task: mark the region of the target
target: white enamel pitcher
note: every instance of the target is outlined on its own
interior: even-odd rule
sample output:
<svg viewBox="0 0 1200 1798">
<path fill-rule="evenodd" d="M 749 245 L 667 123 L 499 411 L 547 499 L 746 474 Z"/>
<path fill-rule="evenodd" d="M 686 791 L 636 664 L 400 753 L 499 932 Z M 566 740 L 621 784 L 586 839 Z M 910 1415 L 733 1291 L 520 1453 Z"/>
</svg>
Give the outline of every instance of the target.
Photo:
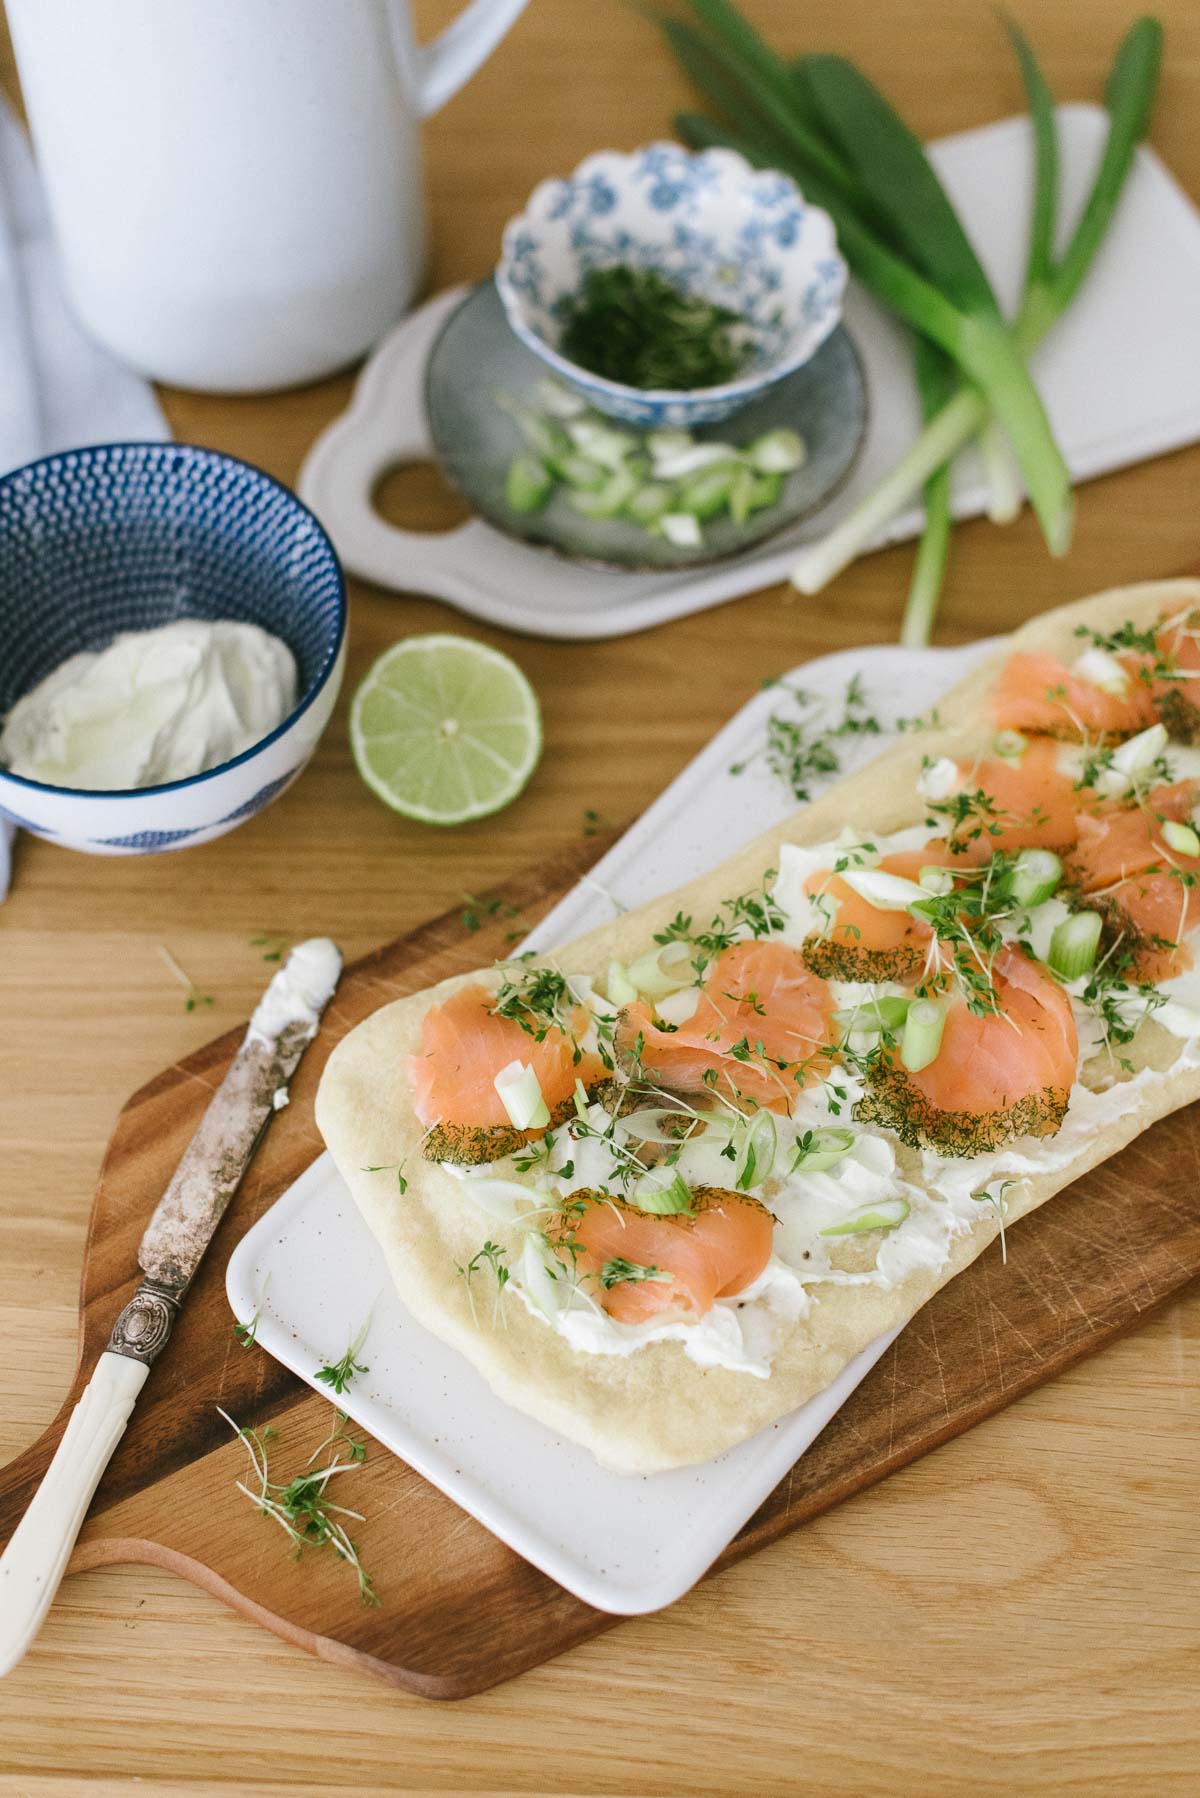
<svg viewBox="0 0 1200 1798">
<path fill-rule="evenodd" d="M 74 302 L 88 330 L 117 355 L 154 379 L 208 391 L 256 391 L 312 381 L 363 354 L 410 305 L 424 276 L 426 228 L 418 126 L 468 79 L 519 15 L 527 0 L 474 0 L 433 45 L 416 46 L 406 0 L 7 0 L 7 11 L 31 127 Z"/>
</svg>

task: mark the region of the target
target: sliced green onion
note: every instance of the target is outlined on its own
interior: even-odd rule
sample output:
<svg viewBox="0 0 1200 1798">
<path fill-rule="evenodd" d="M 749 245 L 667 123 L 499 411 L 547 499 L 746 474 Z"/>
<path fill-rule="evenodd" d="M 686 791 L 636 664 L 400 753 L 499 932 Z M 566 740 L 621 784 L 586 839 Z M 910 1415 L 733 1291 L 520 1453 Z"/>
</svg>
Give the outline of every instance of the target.
<svg viewBox="0 0 1200 1798">
<path fill-rule="evenodd" d="M 822 1237 L 840 1236 L 890 1230 L 904 1222 L 910 1211 L 909 1203 L 901 1197 L 884 1200 L 859 1208 L 837 1224 L 827 1227 L 820 1232 Z"/>
<path fill-rule="evenodd" d="M 703 541 L 703 537 L 698 520 L 689 513 L 670 512 L 662 515 L 658 522 L 658 527 L 664 537 L 675 546 L 689 548 L 700 547 Z"/>
<path fill-rule="evenodd" d="M 562 1307 L 558 1275 L 552 1271 L 551 1263 L 560 1268 L 546 1237 L 539 1232 L 531 1232 L 525 1239 L 518 1268 L 518 1280 L 523 1291 L 538 1310 L 550 1321 L 554 1321 Z"/>
<path fill-rule="evenodd" d="M 736 463 L 740 452 L 731 444 L 719 442 L 692 443 L 683 448 L 662 454 L 652 453 L 653 472 L 657 478 L 673 480 L 690 478 L 715 466 Z"/>
<path fill-rule="evenodd" d="M 681 428 L 660 428 L 646 433 L 645 446 L 653 458 L 657 459 L 690 448 L 695 442 L 690 432 Z"/>
<path fill-rule="evenodd" d="M 926 800 L 939 801 L 948 798 L 962 784 L 958 766 L 951 758 L 943 756 L 927 762 L 917 780 L 918 793 Z"/>
<path fill-rule="evenodd" d="M 619 1120 L 620 1129 L 634 1140 L 675 1147 L 701 1133 L 708 1134 L 710 1130 L 719 1130 L 726 1120 L 668 1107 L 647 1107 L 622 1116 Z"/>
<path fill-rule="evenodd" d="M 664 514 L 670 510 L 674 496 L 674 487 L 664 483 L 649 483 L 638 488 L 625 505 L 625 514 L 637 524 L 647 526 L 658 522 Z"/>
<path fill-rule="evenodd" d="M 862 1030 L 895 1032 L 903 1027 L 912 1000 L 899 996 L 889 995 L 865 1001 L 856 1006 L 836 1010 L 833 1015 L 834 1022 L 843 1030 Z"/>
<path fill-rule="evenodd" d="M 664 945 L 656 945 L 628 966 L 628 977 L 639 993 L 652 999 L 662 998 L 692 984 L 693 976 L 691 946 L 677 939 Z"/>
<path fill-rule="evenodd" d="M 782 492 L 783 480 L 782 474 L 759 474 L 750 496 L 750 512 L 757 511 L 776 505 Z"/>
<path fill-rule="evenodd" d="M 1051 937 L 1047 959 L 1049 967 L 1064 980 L 1074 980 L 1089 972 L 1094 964 L 1102 930 L 1102 918 L 1098 912 L 1082 911 L 1075 913 L 1055 927 Z"/>
<path fill-rule="evenodd" d="M 535 384 L 534 393 L 545 412 L 557 419 L 567 419 L 581 417 L 589 408 L 582 396 L 550 377 L 541 377 Z"/>
<path fill-rule="evenodd" d="M 494 1076 L 493 1084 L 513 1125 L 518 1130 L 539 1129 L 550 1125 L 550 1115 L 533 1066 L 516 1059 Z"/>
<path fill-rule="evenodd" d="M 1104 692 L 1116 697 L 1122 697 L 1128 689 L 1131 677 L 1129 672 L 1114 655 L 1103 649 L 1093 646 L 1082 653 L 1075 662 L 1073 672 L 1076 677 Z"/>
<path fill-rule="evenodd" d="M 1191 857 L 1200 856 L 1200 837 L 1191 826 L 1172 820 L 1168 820 L 1162 824 L 1161 833 L 1164 841 L 1172 851 Z"/>
<path fill-rule="evenodd" d="M 600 463 L 577 452 L 571 452 L 556 459 L 554 466 L 563 481 L 573 489 L 581 491 L 598 491 L 609 480 L 611 472 Z"/>
<path fill-rule="evenodd" d="M 887 911 L 905 911 L 913 904 L 928 899 L 928 892 L 916 882 L 880 869 L 854 869 L 843 871 L 840 876 L 844 883 L 876 909 Z"/>
<path fill-rule="evenodd" d="M 1166 749 L 1169 741 L 1165 726 L 1158 723 L 1128 739 L 1112 751 L 1107 769 L 1102 770 L 1102 774 L 1112 773 L 1120 777 L 1123 782 L 1130 785 L 1137 785 L 1140 777 L 1150 770 Z"/>
<path fill-rule="evenodd" d="M 513 512 L 531 513 L 540 509 L 547 501 L 555 485 L 554 478 L 541 460 L 532 455 L 523 455 L 514 459 L 508 469 L 505 486 L 505 502 Z"/>
<path fill-rule="evenodd" d="M 1013 901 L 1022 908 L 1035 908 L 1053 896 L 1062 879 L 1063 865 L 1059 857 L 1047 849 L 1025 849 L 1019 853 L 1008 877 L 1007 885 Z"/>
<path fill-rule="evenodd" d="M 915 1073 L 931 1063 L 938 1055 L 941 1045 L 946 1015 L 942 1005 L 927 999 L 915 999 L 909 1007 L 900 1048 L 900 1058 L 906 1070 Z"/>
<path fill-rule="evenodd" d="M 497 402 L 514 420 L 530 448 L 544 461 L 553 461 L 571 452 L 571 441 L 561 426 L 541 414 L 523 406 L 506 395 L 500 395 Z"/>
<path fill-rule="evenodd" d="M 804 441 L 796 431 L 786 428 L 777 428 L 762 435 L 746 447 L 743 453 L 750 464 L 759 472 L 765 474 L 789 473 L 801 467 L 806 458 L 806 447 Z"/>
<path fill-rule="evenodd" d="M 625 965 L 615 958 L 609 960 L 606 982 L 606 996 L 613 1005 L 624 1006 L 635 1002 L 640 994 Z"/>
<path fill-rule="evenodd" d="M 676 1171 L 669 1185 L 661 1186 L 649 1181 L 640 1182 L 630 1194 L 630 1201 L 637 1209 L 656 1215 L 694 1215 L 694 1199 L 692 1191 L 680 1173 Z"/>
<path fill-rule="evenodd" d="M 1008 762 L 1018 763 L 1028 747 L 1028 738 L 1018 731 L 1005 729 L 996 734 L 993 745 L 996 756 Z"/>
<path fill-rule="evenodd" d="M 769 1111 L 759 1111 L 744 1129 L 745 1139 L 738 1163 L 738 1171 L 734 1183 L 737 1190 L 749 1191 L 752 1186 L 766 1180 L 772 1171 L 777 1153 L 778 1137 L 775 1119 Z"/>
<path fill-rule="evenodd" d="M 846 1127 L 825 1127 L 808 1132 L 799 1140 L 789 1173 L 803 1172 L 808 1174 L 828 1171 L 842 1161 L 854 1147 L 855 1133 Z"/>
<path fill-rule="evenodd" d="M 929 865 L 921 868 L 918 875 L 918 883 L 925 893 L 942 898 L 954 889 L 954 876 L 949 869 L 935 865 Z"/>
<path fill-rule="evenodd" d="M 742 525 L 755 508 L 755 498 L 758 482 L 754 472 L 747 464 L 740 464 L 736 470 L 729 489 L 728 504 L 730 515 L 735 524 Z"/>
<path fill-rule="evenodd" d="M 683 481 L 675 502 L 675 510 L 689 513 L 702 521 L 710 520 L 725 508 L 737 471 L 737 465 L 726 460 Z"/>
<path fill-rule="evenodd" d="M 460 1188 L 490 1217 L 497 1222 L 510 1223 L 518 1216 L 518 1204 L 538 1203 L 538 1196 L 534 1190 L 515 1181 L 490 1177 L 480 1178 L 467 1177 L 460 1180 Z"/>
<path fill-rule="evenodd" d="M 600 489 L 590 492 L 573 489 L 567 493 L 567 502 L 584 515 L 596 519 L 612 517 L 622 510 L 641 484 L 640 474 L 632 467 L 625 465 L 615 470 Z"/>
<path fill-rule="evenodd" d="M 640 446 L 637 437 L 628 432 L 617 430 L 594 417 L 582 417 L 567 424 L 566 432 L 574 446 L 588 458 L 614 471 L 621 469 Z"/>
</svg>

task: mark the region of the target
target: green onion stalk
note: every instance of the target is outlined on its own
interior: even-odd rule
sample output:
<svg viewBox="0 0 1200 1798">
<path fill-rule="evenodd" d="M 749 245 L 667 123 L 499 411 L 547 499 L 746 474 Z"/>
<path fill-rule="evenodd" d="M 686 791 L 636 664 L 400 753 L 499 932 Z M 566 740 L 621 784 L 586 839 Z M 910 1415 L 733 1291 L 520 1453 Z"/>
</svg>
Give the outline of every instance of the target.
<svg viewBox="0 0 1200 1798">
<path fill-rule="evenodd" d="M 1068 474 L 1026 366 L 1027 357 L 1072 303 L 1107 230 L 1151 111 L 1161 62 L 1162 26 L 1150 16 L 1137 21 L 1120 46 L 1105 92 L 1110 131 L 1091 191 L 1063 255 L 1053 258 L 1057 161 L 1052 97 L 1025 39 L 1010 25 L 1030 105 L 1035 141 L 1034 198 L 1024 297 L 1017 318 L 1008 326 L 952 206 L 917 140 L 868 81 L 843 58 L 810 55 L 790 64 L 777 57 L 728 0 L 688 0 L 695 24 L 671 16 L 660 22 L 679 61 L 722 118 L 686 113 L 676 121 L 680 133 L 692 146 L 726 145 L 755 163 L 791 172 L 833 219 L 842 249 L 856 276 L 951 363 L 962 385 L 934 409 L 928 405 L 930 361 L 917 369 L 927 421 L 911 450 L 840 526 L 802 555 L 792 579 L 806 594 L 821 590 L 925 486 L 928 516 L 905 627 L 906 642 L 928 640 L 949 533 L 949 492 L 938 473 L 969 441 L 996 422 L 1004 427 L 1051 552 L 1062 555 L 1070 544 L 1073 500 Z M 1015 511 L 1014 486 L 991 442 L 984 440 L 995 516 Z"/>
</svg>

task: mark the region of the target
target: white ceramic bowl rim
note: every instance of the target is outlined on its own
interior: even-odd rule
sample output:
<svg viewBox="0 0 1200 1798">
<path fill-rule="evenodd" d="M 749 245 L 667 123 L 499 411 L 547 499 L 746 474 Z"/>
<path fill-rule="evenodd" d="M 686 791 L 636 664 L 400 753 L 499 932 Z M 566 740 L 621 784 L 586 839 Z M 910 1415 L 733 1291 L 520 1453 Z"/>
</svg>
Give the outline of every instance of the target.
<svg viewBox="0 0 1200 1798">
<path fill-rule="evenodd" d="M 279 738 L 306 713 L 319 696 L 337 664 L 347 631 L 348 611 L 345 574 L 333 543 L 319 519 L 287 485 L 247 459 L 198 445 L 177 442 L 172 446 L 212 461 L 238 465 L 282 492 L 309 520 L 328 551 L 336 573 L 338 615 L 336 637 L 308 691 L 276 727 L 239 754 L 197 774 L 154 786 L 112 789 L 73 788 L 37 781 L 0 767 L 0 780 L 37 793 L 64 795 L 84 799 L 136 799 L 192 788 L 250 760 Z M 1 487 L 40 465 L 72 454 L 98 451 L 171 448 L 172 440 L 131 440 L 81 445 L 37 457 L 0 476 Z"/>
<path fill-rule="evenodd" d="M 810 359 L 815 352 L 804 345 L 796 352 L 731 382 L 705 388 L 679 389 L 639 388 L 593 373 L 565 357 L 533 328 L 524 315 L 521 299 L 507 279 L 506 268 L 509 241 L 540 203 L 545 203 L 562 184 L 587 175 L 598 164 L 616 161 L 627 166 L 648 149 L 670 150 L 688 156 L 689 160 L 719 164 L 739 175 L 748 188 L 768 180 L 789 182 L 809 215 L 829 225 L 830 253 L 844 264 L 831 216 L 822 208 L 807 200 L 797 182 L 783 170 L 758 170 L 735 150 L 715 147 L 692 153 L 672 140 L 659 139 L 632 152 L 601 151 L 589 153 L 568 176 L 547 177 L 533 189 L 524 209 L 507 222 L 502 233 L 503 258 L 494 275 L 510 324 L 519 337 L 544 360 L 572 380 L 584 382 L 617 396 L 632 398 L 650 405 L 677 402 L 692 397 L 715 401 L 752 394 Z"/>
</svg>

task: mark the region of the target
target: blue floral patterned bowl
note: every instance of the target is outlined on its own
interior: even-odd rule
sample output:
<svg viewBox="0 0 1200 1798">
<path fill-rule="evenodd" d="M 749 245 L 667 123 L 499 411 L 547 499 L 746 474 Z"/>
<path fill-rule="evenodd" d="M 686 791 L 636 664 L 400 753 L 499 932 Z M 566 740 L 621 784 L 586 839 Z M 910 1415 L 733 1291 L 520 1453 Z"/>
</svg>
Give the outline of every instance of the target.
<svg viewBox="0 0 1200 1798">
<path fill-rule="evenodd" d="M 46 839 L 95 854 L 126 855 L 180 849 L 218 837 L 269 805 L 304 768 L 330 716 L 342 680 L 347 642 L 344 580 L 336 554 L 316 518 L 284 487 L 251 465 L 212 451 L 174 443 L 130 443 L 90 447 L 47 457 L 0 478 L 0 719 L 20 697 L 72 653 L 104 647 L 116 634 L 192 617 L 253 622 L 283 638 L 295 655 L 299 677 L 297 706 L 276 729 L 241 755 L 201 775 L 152 788 L 106 791 L 59 788 L 0 771 L 0 814 Z"/>
<path fill-rule="evenodd" d="M 627 154 L 605 151 L 588 157 L 569 178 L 544 181 L 535 190 L 524 212 L 507 224 L 496 282 L 513 332 L 552 370 L 602 412 L 640 427 L 691 426 L 726 418 L 809 360 L 839 322 L 847 272 L 829 215 L 806 202 L 795 183 L 780 173 L 756 170 L 739 155 L 720 148 L 693 154 L 667 141 Z M 619 264 L 657 271 L 681 289 L 727 307 L 741 316 L 751 348 L 745 372 L 729 384 L 687 391 L 638 389 L 591 374 L 558 352 L 564 302 L 577 293 L 590 269 Z"/>
</svg>

